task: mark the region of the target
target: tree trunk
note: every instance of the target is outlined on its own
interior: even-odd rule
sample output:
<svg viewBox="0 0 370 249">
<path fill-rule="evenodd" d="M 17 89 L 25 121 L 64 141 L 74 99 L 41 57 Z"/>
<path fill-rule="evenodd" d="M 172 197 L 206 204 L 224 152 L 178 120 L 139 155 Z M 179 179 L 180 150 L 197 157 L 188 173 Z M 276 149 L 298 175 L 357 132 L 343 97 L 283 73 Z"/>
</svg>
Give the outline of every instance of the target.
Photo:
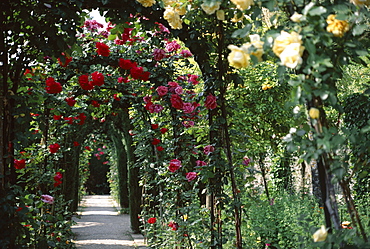
<svg viewBox="0 0 370 249">
<path fill-rule="evenodd" d="M 114 125 L 112 125 L 112 130 L 115 133 L 111 132 L 111 138 L 114 144 L 117 162 L 118 179 L 119 179 L 118 185 L 119 203 L 121 208 L 129 208 L 129 202 L 128 179 L 128 171 L 127 167 L 128 162 L 127 153 L 125 147 L 123 143 L 124 138 L 121 132 L 114 127 Z"/>
<path fill-rule="evenodd" d="M 139 174 L 140 168 L 135 166 L 135 158 L 132 138 L 130 134 L 129 135 L 129 130 L 133 129 L 129 116 L 129 111 L 128 107 L 124 107 L 123 110 L 122 124 L 123 132 L 123 139 L 124 137 L 123 143 L 126 149 L 128 162 L 129 188 L 129 204 L 130 214 L 131 228 L 134 233 L 140 233 L 140 222 L 138 217 L 141 212 L 141 201 L 142 195 L 141 189 L 139 185 Z"/>
</svg>

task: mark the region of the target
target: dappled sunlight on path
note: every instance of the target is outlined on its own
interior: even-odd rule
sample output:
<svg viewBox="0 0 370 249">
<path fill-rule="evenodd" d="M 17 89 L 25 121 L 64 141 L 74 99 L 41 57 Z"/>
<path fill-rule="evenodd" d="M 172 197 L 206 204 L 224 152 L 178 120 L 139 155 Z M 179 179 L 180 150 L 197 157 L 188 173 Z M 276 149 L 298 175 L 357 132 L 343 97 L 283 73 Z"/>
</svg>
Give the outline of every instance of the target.
<svg viewBox="0 0 370 249">
<path fill-rule="evenodd" d="M 129 215 L 119 215 L 110 196 L 106 195 L 95 195 L 91 196 L 85 196 L 82 201 L 79 214 L 80 220 L 77 216 L 73 219 L 78 223 L 72 227 L 72 230 L 75 234 L 75 238 L 74 242 L 78 248 L 89 248 L 93 249 L 104 248 L 119 248 L 123 249 L 146 248 L 144 244 L 144 239 L 142 235 L 132 234 L 130 227 L 130 220 Z"/>
</svg>

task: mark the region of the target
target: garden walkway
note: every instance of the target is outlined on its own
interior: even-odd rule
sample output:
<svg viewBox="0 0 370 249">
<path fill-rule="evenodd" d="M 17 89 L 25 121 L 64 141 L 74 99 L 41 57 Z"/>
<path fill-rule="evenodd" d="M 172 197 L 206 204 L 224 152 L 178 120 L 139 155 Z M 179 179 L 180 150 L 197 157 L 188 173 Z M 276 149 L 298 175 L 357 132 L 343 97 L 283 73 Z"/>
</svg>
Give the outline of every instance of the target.
<svg viewBox="0 0 370 249">
<path fill-rule="evenodd" d="M 138 248 L 142 249 L 146 248 L 144 244 L 144 239 L 142 235 L 133 234 L 130 228 L 130 218 L 128 214 L 120 215 L 118 212 L 112 199 L 109 195 L 90 195 L 84 197 L 81 203 L 80 208 L 79 216 L 73 219 L 78 223 L 71 228 L 76 237 L 73 241 L 76 245 L 77 248 L 86 249 L 109 249 L 119 248 L 122 249 L 131 249 Z"/>
</svg>

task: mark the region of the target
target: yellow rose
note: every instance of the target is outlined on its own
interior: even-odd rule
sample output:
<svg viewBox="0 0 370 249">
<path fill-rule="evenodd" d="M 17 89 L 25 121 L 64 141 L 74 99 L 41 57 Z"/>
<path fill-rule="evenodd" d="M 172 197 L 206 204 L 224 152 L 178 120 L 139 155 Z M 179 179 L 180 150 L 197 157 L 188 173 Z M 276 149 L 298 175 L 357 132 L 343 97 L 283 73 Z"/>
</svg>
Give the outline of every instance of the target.
<svg viewBox="0 0 370 249">
<path fill-rule="evenodd" d="M 141 4 L 142 4 L 143 7 L 150 7 L 154 5 L 155 4 L 155 0 L 136 0 Z"/>
<path fill-rule="evenodd" d="M 260 40 L 260 36 L 257 34 L 256 34 L 248 36 L 250 37 L 250 43 L 246 43 L 242 45 L 241 49 L 246 53 L 254 56 L 257 57 L 258 61 L 262 61 L 262 56 L 264 52 L 263 49 L 263 44 L 265 44 L 261 41 Z"/>
<path fill-rule="evenodd" d="M 313 235 L 313 238 L 314 242 L 318 242 L 325 241 L 327 237 L 328 233 L 327 234 L 327 230 L 323 224 L 320 229 L 316 231 Z"/>
<path fill-rule="evenodd" d="M 210 15 L 215 13 L 219 8 L 221 4 L 221 2 L 218 2 L 214 3 L 214 4 L 210 6 L 205 4 L 204 2 L 201 6 L 201 7 L 206 14 Z"/>
<path fill-rule="evenodd" d="M 228 47 L 231 51 L 230 55 L 229 53 L 227 60 L 228 59 L 230 66 L 231 66 L 237 69 L 244 68 L 249 66 L 249 62 L 250 58 L 249 54 L 245 53 L 242 49 L 234 45 L 229 45 Z"/>
<path fill-rule="evenodd" d="M 179 15 L 185 15 L 187 11 L 185 6 L 179 6 L 181 5 L 175 7 L 175 11 L 178 12 Z"/>
<path fill-rule="evenodd" d="M 252 5 L 253 5 L 253 0 L 231 0 L 231 2 L 235 4 L 239 10 L 243 11 L 247 9 Z"/>
<path fill-rule="evenodd" d="M 301 36 L 297 33 L 295 32 L 289 33 L 285 31 L 281 31 L 280 35 L 275 39 L 273 47 L 273 51 L 278 57 L 284 51 L 285 47 L 292 43 L 297 43 L 302 44 Z"/>
<path fill-rule="evenodd" d="M 225 14 L 224 10 L 217 10 L 216 13 L 217 19 L 221 21 L 224 21 L 225 19 Z"/>
<path fill-rule="evenodd" d="M 175 0 L 163 0 L 163 2 L 166 7 L 169 6 L 173 7 L 173 5 L 177 4 L 177 1 Z"/>
<path fill-rule="evenodd" d="M 296 11 L 290 18 L 293 22 L 295 22 L 299 23 L 301 20 L 303 16 L 302 14 L 298 14 Z"/>
<path fill-rule="evenodd" d="M 337 16 L 332 14 L 328 16 L 326 22 L 328 23 L 327 30 L 328 32 L 333 33 L 334 36 L 337 37 L 343 37 L 344 33 L 348 32 L 349 30 L 349 26 L 348 22 L 343 20 L 338 20 L 334 18 Z"/>
<path fill-rule="evenodd" d="M 302 58 L 301 58 L 304 48 L 300 43 L 291 43 L 285 47 L 284 51 L 280 53 L 280 57 L 279 55 L 281 61 L 284 66 L 294 69 L 295 68 L 302 63 Z"/>
<path fill-rule="evenodd" d="M 172 7 L 167 6 L 165 11 L 163 15 L 164 19 L 168 21 L 169 25 L 174 29 L 182 29 L 182 21 L 178 12 Z"/>
<path fill-rule="evenodd" d="M 235 23 L 240 21 L 244 19 L 244 15 L 242 15 L 239 17 L 238 18 L 238 14 L 235 14 L 233 18 L 230 20 Z"/>
<path fill-rule="evenodd" d="M 369 6 L 370 4 L 370 0 L 351 0 L 351 4 L 352 3 L 355 5 L 360 7 L 365 6 Z"/>
<path fill-rule="evenodd" d="M 319 109 L 312 107 L 311 107 L 309 111 L 309 114 L 310 118 L 314 119 L 318 119 L 320 115 L 320 113 Z"/>
</svg>

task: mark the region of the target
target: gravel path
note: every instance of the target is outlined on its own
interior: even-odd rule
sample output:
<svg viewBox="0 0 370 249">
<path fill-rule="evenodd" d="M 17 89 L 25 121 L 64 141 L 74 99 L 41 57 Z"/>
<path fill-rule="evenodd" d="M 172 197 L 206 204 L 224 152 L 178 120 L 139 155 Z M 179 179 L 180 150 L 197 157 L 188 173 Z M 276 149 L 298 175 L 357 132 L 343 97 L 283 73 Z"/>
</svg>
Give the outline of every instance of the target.
<svg viewBox="0 0 370 249">
<path fill-rule="evenodd" d="M 144 243 L 144 239 L 142 235 L 133 234 L 130 228 L 130 220 L 129 215 L 125 214 L 120 216 L 111 197 L 107 195 L 90 195 L 83 198 L 80 208 L 79 216 L 73 219 L 78 223 L 72 227 L 75 237 L 74 244 L 75 242 L 77 248 L 86 249 L 113 249 L 117 248 L 124 249 L 131 249 L 138 248 L 142 249 L 146 248 Z"/>
</svg>

